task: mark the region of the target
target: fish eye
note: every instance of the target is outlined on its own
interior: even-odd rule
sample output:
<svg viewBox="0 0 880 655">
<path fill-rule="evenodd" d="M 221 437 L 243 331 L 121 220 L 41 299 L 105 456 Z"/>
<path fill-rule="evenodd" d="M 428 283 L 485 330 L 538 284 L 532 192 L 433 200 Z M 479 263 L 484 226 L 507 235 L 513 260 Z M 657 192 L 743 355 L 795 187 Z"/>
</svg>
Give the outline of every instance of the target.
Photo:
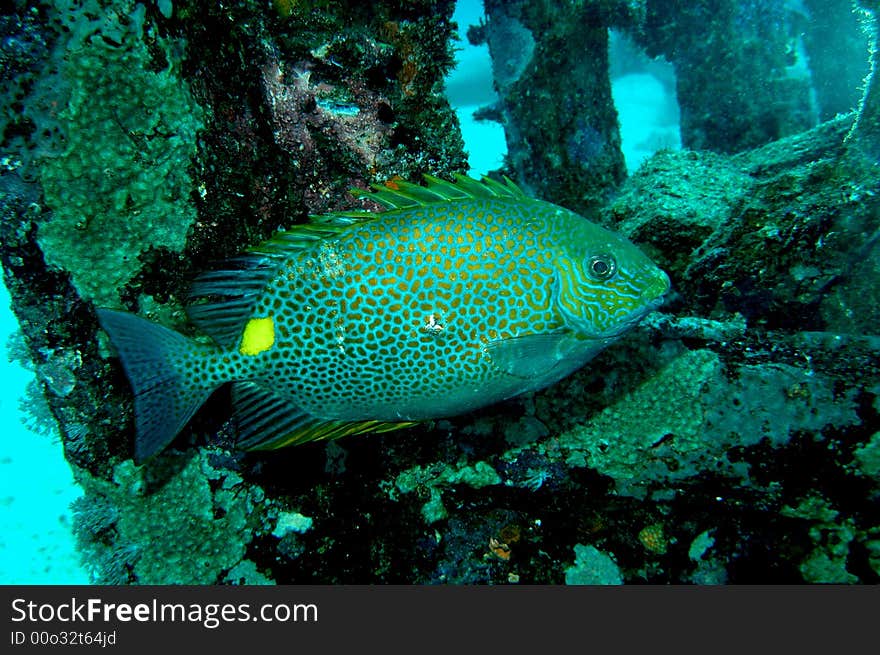
<svg viewBox="0 0 880 655">
<path fill-rule="evenodd" d="M 617 265 L 614 257 L 608 254 L 598 254 L 589 258 L 587 265 L 587 269 L 590 275 L 596 280 L 603 281 L 611 279 L 615 274 L 617 269 Z"/>
</svg>

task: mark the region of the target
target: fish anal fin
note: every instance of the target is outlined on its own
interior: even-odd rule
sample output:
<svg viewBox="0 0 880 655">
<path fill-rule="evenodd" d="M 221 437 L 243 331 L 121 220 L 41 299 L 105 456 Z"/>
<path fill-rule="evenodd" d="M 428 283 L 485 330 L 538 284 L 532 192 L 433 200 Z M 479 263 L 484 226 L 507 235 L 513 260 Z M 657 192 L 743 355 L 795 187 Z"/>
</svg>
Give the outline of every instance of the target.
<svg viewBox="0 0 880 655">
<path fill-rule="evenodd" d="M 360 421 L 344 421 L 316 418 L 300 409 L 291 400 L 276 393 L 265 385 L 251 380 L 233 383 L 233 404 L 238 421 L 239 434 L 238 446 L 246 450 L 270 450 L 320 440 L 331 440 L 347 436 L 386 432 L 416 425 L 412 422 L 389 422 L 372 420 Z"/>
<path fill-rule="evenodd" d="M 306 424 L 297 430 L 278 440 L 251 449 L 272 450 L 289 446 L 297 445 L 313 441 L 328 441 L 337 439 L 342 437 L 385 433 L 417 425 L 417 422 L 389 422 L 373 420 L 359 421 L 341 421 L 314 419 L 311 423 Z"/>
</svg>

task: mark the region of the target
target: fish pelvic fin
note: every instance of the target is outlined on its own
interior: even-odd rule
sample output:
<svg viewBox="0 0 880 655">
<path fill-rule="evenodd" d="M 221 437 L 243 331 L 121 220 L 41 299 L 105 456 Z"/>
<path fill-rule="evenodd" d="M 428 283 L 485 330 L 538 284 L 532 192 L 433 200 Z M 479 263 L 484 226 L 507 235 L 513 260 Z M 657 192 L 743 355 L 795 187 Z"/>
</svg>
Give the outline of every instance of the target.
<svg viewBox="0 0 880 655">
<path fill-rule="evenodd" d="M 172 330 L 130 313 L 107 309 L 97 309 L 98 320 L 118 352 L 122 365 L 134 391 L 135 424 L 136 428 L 135 461 L 140 463 L 164 449 L 184 427 L 219 384 L 214 376 L 200 376 L 195 374 L 199 367 L 183 366 L 184 362 L 201 354 L 208 355 L 213 350 Z"/>
</svg>

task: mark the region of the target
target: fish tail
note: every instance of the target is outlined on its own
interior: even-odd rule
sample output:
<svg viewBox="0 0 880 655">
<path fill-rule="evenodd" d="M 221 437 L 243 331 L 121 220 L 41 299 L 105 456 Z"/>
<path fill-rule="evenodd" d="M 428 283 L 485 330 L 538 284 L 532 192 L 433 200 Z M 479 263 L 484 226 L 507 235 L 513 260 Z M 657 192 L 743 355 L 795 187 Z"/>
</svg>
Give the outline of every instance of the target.
<svg viewBox="0 0 880 655">
<path fill-rule="evenodd" d="M 192 362 L 195 354 L 209 355 L 211 349 L 169 329 L 130 313 L 106 309 L 97 309 L 97 315 L 100 323 L 117 349 L 121 362 L 134 391 L 135 422 L 136 426 L 135 460 L 141 462 L 165 448 L 183 428 L 197 410 L 220 384 L 214 376 L 197 375 L 202 367 L 182 366 L 185 360 Z"/>
</svg>

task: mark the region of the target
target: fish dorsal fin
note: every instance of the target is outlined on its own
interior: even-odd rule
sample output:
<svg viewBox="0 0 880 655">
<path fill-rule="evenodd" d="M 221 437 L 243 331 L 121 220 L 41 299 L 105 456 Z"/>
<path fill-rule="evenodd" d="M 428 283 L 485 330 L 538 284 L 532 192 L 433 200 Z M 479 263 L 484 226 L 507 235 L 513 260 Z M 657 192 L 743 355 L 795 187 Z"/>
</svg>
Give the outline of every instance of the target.
<svg viewBox="0 0 880 655">
<path fill-rule="evenodd" d="M 227 263 L 222 269 L 207 272 L 197 277 L 191 286 L 187 311 L 189 319 L 224 348 L 233 348 L 261 293 L 276 273 L 282 260 L 313 248 L 321 241 L 338 237 L 353 225 L 376 219 L 382 214 L 360 210 L 339 212 L 310 217 L 310 222 L 279 232 L 266 241 Z M 368 198 L 384 206 L 386 211 L 480 198 L 529 198 L 506 176 L 502 182 L 484 176 L 479 180 L 457 173 L 455 183 L 425 174 L 426 186 L 396 180 L 383 185 L 371 185 L 374 190 L 354 189 L 351 193 L 357 197 Z"/>
<path fill-rule="evenodd" d="M 233 405 L 238 422 L 239 433 L 238 446 L 246 450 L 271 450 L 318 440 L 329 440 L 352 435 L 387 432 L 414 425 L 413 422 L 356 421 L 352 422 L 320 419 L 312 416 L 298 408 L 289 400 L 277 394 L 266 386 L 253 380 L 233 383 Z"/>
<path fill-rule="evenodd" d="M 280 263 L 286 258 L 311 249 L 323 240 L 339 236 L 346 229 L 346 225 L 329 221 L 299 225 L 277 233 L 271 238 L 241 255 L 226 262 L 222 269 L 209 271 L 198 276 L 191 285 L 187 313 L 191 321 L 223 347 L 228 349 L 235 346 L 255 304 L 268 283 L 276 274 Z"/>
<path fill-rule="evenodd" d="M 277 270 L 278 264 L 269 258 L 249 255 L 243 255 L 227 262 L 225 269 L 209 271 L 197 277 L 191 286 L 189 294 L 189 304 L 186 309 L 189 319 L 204 332 L 213 338 L 218 345 L 225 349 L 234 348 L 258 298 Z"/>
<path fill-rule="evenodd" d="M 505 177 L 503 183 L 483 175 L 480 181 L 459 173 L 454 183 L 429 175 L 424 176 L 427 186 L 421 186 L 410 182 L 394 180 L 383 185 L 376 184 L 370 186 L 374 191 L 353 188 L 352 195 L 374 201 L 384 206 L 387 210 L 406 209 L 458 200 L 466 200 L 480 198 L 529 198 L 509 178 Z"/>
<path fill-rule="evenodd" d="M 255 247 L 248 250 L 247 255 L 273 259 L 284 259 L 297 252 L 311 249 L 318 243 L 324 240 L 340 236 L 349 224 L 330 220 L 331 216 L 324 217 L 312 216 L 309 223 L 294 226 L 286 230 L 280 231 L 266 241 Z M 369 216 L 375 219 L 375 213 Z"/>
</svg>

